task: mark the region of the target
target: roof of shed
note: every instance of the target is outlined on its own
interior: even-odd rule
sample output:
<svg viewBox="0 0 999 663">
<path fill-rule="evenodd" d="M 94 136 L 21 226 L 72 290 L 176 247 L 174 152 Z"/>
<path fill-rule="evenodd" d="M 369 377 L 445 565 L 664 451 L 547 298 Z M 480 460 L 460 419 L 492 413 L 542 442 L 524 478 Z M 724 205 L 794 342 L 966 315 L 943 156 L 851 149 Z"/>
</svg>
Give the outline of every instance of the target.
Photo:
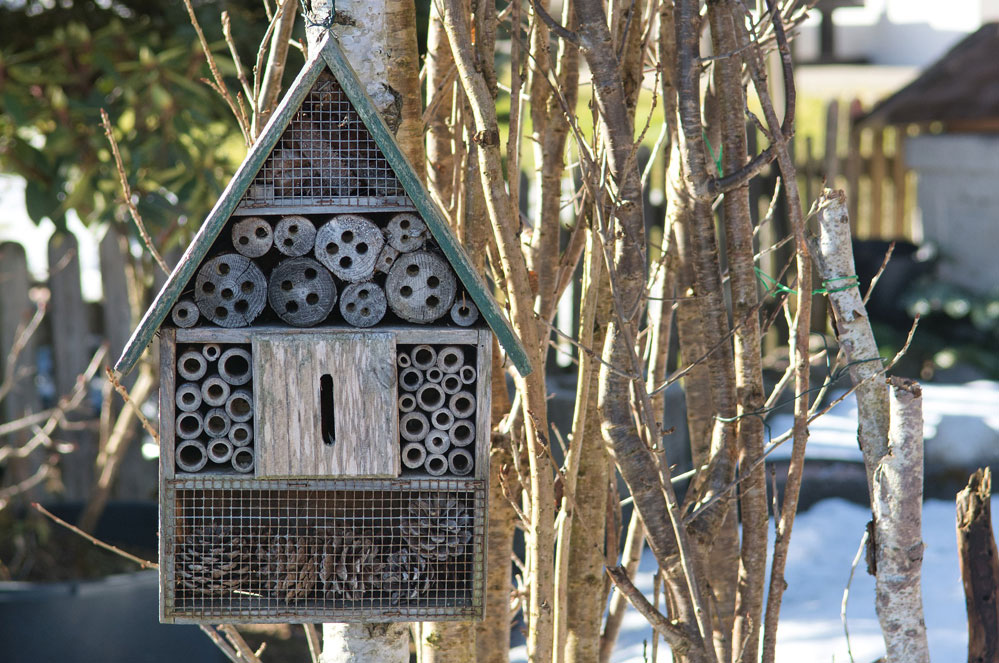
<svg viewBox="0 0 999 663">
<path fill-rule="evenodd" d="M 433 201 L 372 102 L 334 37 L 327 35 L 314 55 L 310 57 L 257 139 L 177 265 L 134 331 L 115 366 L 117 372 L 124 375 L 132 369 L 203 260 L 223 228 L 323 70 L 328 69 L 338 82 L 429 228 L 431 233 L 511 360 L 522 375 L 531 373 L 531 364 L 528 353 L 450 228 L 445 217 Z"/>
<path fill-rule="evenodd" d="M 899 124 L 941 122 L 959 125 L 979 122 L 994 125 L 999 116 L 999 23 L 988 23 L 961 41 L 914 80 L 891 96 L 883 100 L 860 120 L 865 124 Z"/>
</svg>

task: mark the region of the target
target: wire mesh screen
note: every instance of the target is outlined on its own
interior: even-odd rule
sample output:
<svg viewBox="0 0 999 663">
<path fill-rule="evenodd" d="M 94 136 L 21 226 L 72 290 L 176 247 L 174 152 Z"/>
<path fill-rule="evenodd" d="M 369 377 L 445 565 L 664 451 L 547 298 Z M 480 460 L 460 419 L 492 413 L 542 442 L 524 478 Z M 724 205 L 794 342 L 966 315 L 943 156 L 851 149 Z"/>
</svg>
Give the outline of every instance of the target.
<svg viewBox="0 0 999 663">
<path fill-rule="evenodd" d="M 242 208 L 264 205 L 348 205 L 354 207 L 382 207 L 386 205 L 412 205 L 394 173 L 341 87 L 328 72 L 323 72 L 255 178 L 241 202 Z"/>
<path fill-rule="evenodd" d="M 163 614 L 169 620 L 198 622 L 415 621 L 480 618 L 484 575 L 484 543 L 485 495 L 481 481 L 394 480 L 264 481 L 219 479 L 168 483 L 171 508 L 164 517 Z"/>
</svg>

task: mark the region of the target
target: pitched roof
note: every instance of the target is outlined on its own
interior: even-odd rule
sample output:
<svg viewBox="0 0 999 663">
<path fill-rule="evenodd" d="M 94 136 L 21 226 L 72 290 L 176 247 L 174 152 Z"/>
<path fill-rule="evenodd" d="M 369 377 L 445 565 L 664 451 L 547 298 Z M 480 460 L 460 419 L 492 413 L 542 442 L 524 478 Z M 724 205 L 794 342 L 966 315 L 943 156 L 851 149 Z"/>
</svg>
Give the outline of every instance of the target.
<svg viewBox="0 0 999 663">
<path fill-rule="evenodd" d="M 958 124 L 976 122 L 995 123 L 999 115 L 999 23 L 988 23 L 961 41 L 914 80 L 875 106 L 860 122 L 867 124 L 899 124 L 940 122 Z"/>
<path fill-rule="evenodd" d="M 322 72 L 328 68 L 340 85 L 415 208 L 421 215 L 455 272 L 519 372 L 524 376 L 532 371 L 527 351 L 451 230 L 445 218 L 428 193 L 349 64 L 334 37 L 327 36 L 309 59 L 251 148 L 163 287 L 133 333 L 115 366 L 117 373 L 126 374 L 132 369 L 203 260 L 251 185 Z"/>
</svg>

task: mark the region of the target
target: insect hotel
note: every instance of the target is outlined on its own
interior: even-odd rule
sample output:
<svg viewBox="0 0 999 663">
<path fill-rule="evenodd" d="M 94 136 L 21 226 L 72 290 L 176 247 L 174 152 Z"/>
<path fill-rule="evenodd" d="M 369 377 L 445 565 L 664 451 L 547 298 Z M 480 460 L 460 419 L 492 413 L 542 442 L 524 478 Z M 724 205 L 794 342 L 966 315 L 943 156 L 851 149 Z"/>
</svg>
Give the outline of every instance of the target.
<svg viewBox="0 0 999 663">
<path fill-rule="evenodd" d="M 483 616 L 492 340 L 494 332 L 518 371 L 529 372 L 527 355 L 332 38 L 328 38 L 303 69 L 135 331 L 115 370 L 129 372 L 157 334 L 160 363 L 160 607 L 163 622 L 303 622 L 467 620 Z"/>
</svg>

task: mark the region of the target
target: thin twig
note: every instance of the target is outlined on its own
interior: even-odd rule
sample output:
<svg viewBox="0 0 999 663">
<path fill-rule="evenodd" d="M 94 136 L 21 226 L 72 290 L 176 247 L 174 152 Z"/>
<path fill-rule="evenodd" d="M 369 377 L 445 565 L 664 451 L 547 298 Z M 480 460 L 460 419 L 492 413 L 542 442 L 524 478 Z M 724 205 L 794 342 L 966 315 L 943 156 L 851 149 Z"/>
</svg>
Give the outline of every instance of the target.
<svg viewBox="0 0 999 663">
<path fill-rule="evenodd" d="M 169 274 L 170 270 L 163 259 L 157 251 L 133 200 L 133 193 L 130 186 L 116 139 L 106 111 L 102 107 L 101 112 L 102 124 L 107 138 L 111 147 L 123 192 L 123 196 L 125 204 L 147 249 L 163 272 Z"/>
<path fill-rule="evenodd" d="M 148 569 L 159 569 L 158 564 L 141 558 L 105 542 L 73 525 L 59 518 L 47 510 L 35 501 L 31 506 L 36 510 L 60 525 L 66 528 L 87 540 L 93 544 L 138 564 L 143 568 Z"/>
<path fill-rule="evenodd" d="M 320 663 L 321 645 L 320 637 L 314 624 L 306 623 L 302 625 L 305 633 L 310 655 L 311 663 Z"/>
<path fill-rule="evenodd" d="M 864 553 L 865 547 L 868 541 L 869 531 L 865 526 L 857 552 L 852 562 L 847 582 L 843 594 L 841 605 L 841 619 L 847 646 L 847 652 L 851 663 L 854 663 L 854 657 L 852 651 L 848 627 L 847 610 L 850 589 L 855 571 Z"/>
<path fill-rule="evenodd" d="M 47 299 L 39 299 L 36 303 L 36 309 L 30 320 L 19 328 L 15 335 L 15 340 L 8 352 L 5 362 L 4 375 L 3 381 L 0 385 L 0 401 L 3 401 L 13 388 L 15 384 L 23 375 L 18 369 L 18 363 L 21 354 L 38 328 L 47 310 Z"/>
<path fill-rule="evenodd" d="M 107 376 L 114 388 L 124 400 L 126 404 L 133 408 L 136 416 L 145 430 L 153 439 L 158 445 L 160 442 L 160 437 L 157 430 L 145 416 L 142 412 L 138 404 L 134 403 L 130 396 L 129 391 L 123 386 L 110 368 L 106 366 L 105 371 Z"/>
<path fill-rule="evenodd" d="M 607 573 L 618 590 L 629 602 L 669 644 L 674 654 L 681 657 L 695 645 L 690 635 L 659 612 L 634 585 L 623 566 L 606 568 Z"/>
</svg>

